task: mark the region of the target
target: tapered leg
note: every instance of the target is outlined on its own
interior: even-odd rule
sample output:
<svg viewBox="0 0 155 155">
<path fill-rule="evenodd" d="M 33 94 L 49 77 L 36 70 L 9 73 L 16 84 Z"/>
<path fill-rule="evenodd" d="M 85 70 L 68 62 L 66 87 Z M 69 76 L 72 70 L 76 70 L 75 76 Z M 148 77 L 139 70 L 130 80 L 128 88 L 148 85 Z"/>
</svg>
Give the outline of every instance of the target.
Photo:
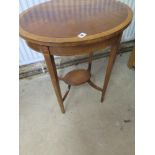
<svg viewBox="0 0 155 155">
<path fill-rule="evenodd" d="M 107 88 L 111 73 L 113 66 L 114 63 L 116 58 L 117 52 L 119 48 L 121 38 L 122 34 L 120 34 L 116 40 L 115 44 L 112 45 L 110 54 L 108 62 L 108 66 L 107 66 L 105 78 L 101 97 L 101 102 L 103 102 L 105 94 Z"/>
<path fill-rule="evenodd" d="M 91 53 L 89 54 L 88 63 L 88 71 L 91 72 L 92 61 L 93 57 L 93 53 Z"/>
<path fill-rule="evenodd" d="M 55 93 L 57 97 L 57 99 L 59 103 L 61 110 L 62 113 L 65 113 L 63 102 L 63 101 L 60 88 L 59 83 L 58 77 L 57 75 L 56 66 L 55 64 L 53 55 L 50 55 L 50 53 L 46 51 L 46 55 L 45 53 L 44 56 L 47 66 L 51 79 L 55 92 Z"/>
</svg>

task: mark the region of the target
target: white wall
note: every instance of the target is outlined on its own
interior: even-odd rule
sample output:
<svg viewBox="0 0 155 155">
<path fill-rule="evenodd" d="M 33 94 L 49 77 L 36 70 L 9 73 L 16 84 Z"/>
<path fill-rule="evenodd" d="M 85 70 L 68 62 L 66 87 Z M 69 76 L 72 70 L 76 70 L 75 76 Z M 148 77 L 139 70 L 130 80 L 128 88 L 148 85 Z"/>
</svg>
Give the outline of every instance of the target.
<svg viewBox="0 0 155 155">
<path fill-rule="evenodd" d="M 40 61 L 44 59 L 42 55 L 43 54 L 41 54 L 37 52 L 36 52 L 28 47 L 24 40 L 20 38 L 19 41 L 19 63 L 20 67 L 22 65 L 33 63 Z M 135 37 L 135 17 L 133 17 L 133 20 L 129 27 L 125 30 L 123 34 L 122 39 L 123 43 L 125 41 L 133 40 Z M 19 4 L 20 8 L 19 9 L 19 13 L 20 13 L 30 7 L 37 4 L 47 1 L 50 1 L 48 0 L 19 0 Z M 131 7 L 134 13 L 135 5 L 135 1 L 133 0 L 119 0 L 125 3 Z"/>
</svg>

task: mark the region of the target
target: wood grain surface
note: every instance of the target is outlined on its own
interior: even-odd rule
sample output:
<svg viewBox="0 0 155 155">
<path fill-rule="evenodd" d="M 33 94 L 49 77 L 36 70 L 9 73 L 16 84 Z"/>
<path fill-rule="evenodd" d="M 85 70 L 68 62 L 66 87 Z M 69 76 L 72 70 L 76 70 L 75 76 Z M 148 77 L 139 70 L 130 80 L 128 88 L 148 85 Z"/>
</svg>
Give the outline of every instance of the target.
<svg viewBox="0 0 155 155">
<path fill-rule="evenodd" d="M 24 38 L 34 43 L 45 45 L 54 45 L 57 43 L 74 43 L 76 44 L 84 41 L 88 42 L 94 40 L 102 38 L 108 38 L 114 35 L 119 33 L 123 29 L 131 22 L 132 16 L 132 12 L 130 8 L 126 5 L 118 1 L 112 0 L 97 0 L 99 1 L 93 0 L 51 0 L 53 1 L 46 2 L 32 7 L 20 14 L 20 35 Z M 82 38 L 77 37 L 82 32 L 86 33 L 86 36 Z"/>
</svg>

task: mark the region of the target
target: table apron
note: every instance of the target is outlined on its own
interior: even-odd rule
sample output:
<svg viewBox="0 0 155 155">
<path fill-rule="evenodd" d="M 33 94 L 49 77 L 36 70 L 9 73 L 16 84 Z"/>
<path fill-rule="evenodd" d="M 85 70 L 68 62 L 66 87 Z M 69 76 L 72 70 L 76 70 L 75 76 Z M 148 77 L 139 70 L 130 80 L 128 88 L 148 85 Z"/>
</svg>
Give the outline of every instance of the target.
<svg viewBox="0 0 155 155">
<path fill-rule="evenodd" d="M 50 53 L 51 55 L 62 56 L 70 56 L 86 54 L 100 50 L 112 45 L 117 41 L 118 36 L 116 37 L 114 37 L 103 41 L 99 41 L 94 43 L 81 45 L 80 44 L 72 46 L 46 46 L 32 43 L 27 41 L 28 46 L 34 50 L 38 52 L 40 52 L 44 54 L 46 54 L 46 50 L 43 50 L 48 47 L 49 47 Z"/>
</svg>

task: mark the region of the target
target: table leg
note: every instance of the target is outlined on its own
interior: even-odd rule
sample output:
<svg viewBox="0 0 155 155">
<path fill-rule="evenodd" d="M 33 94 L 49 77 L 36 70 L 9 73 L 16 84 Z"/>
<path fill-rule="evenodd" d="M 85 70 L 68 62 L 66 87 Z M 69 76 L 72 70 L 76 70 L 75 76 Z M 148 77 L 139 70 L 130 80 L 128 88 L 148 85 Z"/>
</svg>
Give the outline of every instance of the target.
<svg viewBox="0 0 155 155">
<path fill-rule="evenodd" d="M 113 66 L 114 63 L 117 55 L 117 52 L 119 48 L 121 38 L 122 34 L 117 37 L 119 38 L 117 38 L 115 43 L 111 46 L 111 50 L 108 62 L 108 66 L 107 66 L 105 78 L 101 97 L 101 102 L 103 102 L 105 94 L 107 88 L 111 73 Z"/>
<path fill-rule="evenodd" d="M 59 101 L 60 108 L 62 113 L 65 113 L 63 102 L 63 98 L 62 97 L 60 88 L 59 84 L 59 80 L 57 74 L 56 67 L 53 55 L 50 55 L 50 53 L 46 54 L 48 53 L 44 54 L 44 56 L 47 66 L 51 79 L 53 86 L 57 97 L 58 103 Z"/>
<path fill-rule="evenodd" d="M 93 53 L 91 53 L 89 54 L 88 63 L 88 71 L 91 72 L 92 61 L 93 57 Z"/>
</svg>

